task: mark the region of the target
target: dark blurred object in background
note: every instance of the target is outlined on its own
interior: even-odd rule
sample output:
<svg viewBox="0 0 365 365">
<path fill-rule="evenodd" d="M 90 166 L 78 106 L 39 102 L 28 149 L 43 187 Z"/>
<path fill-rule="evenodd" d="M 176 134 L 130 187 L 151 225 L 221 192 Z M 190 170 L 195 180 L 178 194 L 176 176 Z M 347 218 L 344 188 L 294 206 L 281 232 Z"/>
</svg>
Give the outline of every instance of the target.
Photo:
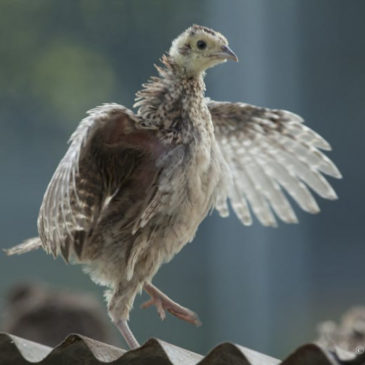
<svg viewBox="0 0 365 365">
<path fill-rule="evenodd" d="M 76 333 L 88 336 L 103 342 L 110 343 L 112 338 L 105 320 L 104 311 L 95 298 L 91 294 L 81 293 L 71 293 L 67 291 L 61 290 L 50 289 L 39 284 L 31 283 L 25 283 L 14 286 L 9 292 L 7 297 L 1 330 L 45 345 L 54 346 L 61 342 L 65 337 L 71 333 Z"/>
<path fill-rule="evenodd" d="M 320 324 L 318 328 L 319 336 L 317 343 L 329 350 L 333 350 L 337 347 L 351 352 L 357 354 L 365 352 L 365 306 L 361 306 L 357 307 L 353 307 L 344 314 L 339 324 L 338 324 L 333 321 L 327 321 Z"/>
</svg>

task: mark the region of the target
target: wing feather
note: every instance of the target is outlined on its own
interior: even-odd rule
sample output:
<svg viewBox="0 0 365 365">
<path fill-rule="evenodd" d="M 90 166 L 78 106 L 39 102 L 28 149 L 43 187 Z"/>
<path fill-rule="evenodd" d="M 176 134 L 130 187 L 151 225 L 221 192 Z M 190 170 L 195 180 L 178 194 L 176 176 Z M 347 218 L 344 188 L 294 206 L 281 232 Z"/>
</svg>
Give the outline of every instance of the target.
<svg viewBox="0 0 365 365">
<path fill-rule="evenodd" d="M 217 102 L 207 99 L 207 105 L 211 114 L 217 141 L 224 157 L 232 172 L 233 183 L 228 194 L 233 209 L 241 221 L 246 225 L 252 222 L 248 203 L 253 213 L 264 226 L 276 226 L 275 215 L 285 222 L 290 223 L 297 223 L 297 217 L 286 196 L 284 190 L 294 199 L 303 210 L 312 213 L 320 211 L 316 201 L 308 187 L 322 197 L 328 199 L 336 199 L 337 195 L 323 174 L 340 179 L 341 175 L 335 164 L 320 150 L 331 150 L 330 144 L 318 134 L 303 124 L 303 119 L 296 114 L 283 110 L 273 110 L 242 103 Z M 225 197 L 218 196 L 216 207 L 221 214 L 228 215 L 228 210 L 225 204 Z"/>
<path fill-rule="evenodd" d="M 106 183 L 100 168 L 100 163 L 94 158 L 94 136 L 100 136 L 115 143 L 122 137 L 125 130 L 129 132 L 135 128 L 139 121 L 133 112 L 117 104 L 105 104 L 88 112 L 88 116 L 82 120 L 70 139 L 70 147 L 59 164 L 47 188 L 40 210 L 38 221 L 38 228 L 43 247 L 55 256 L 61 254 L 67 261 L 73 252 L 80 258 L 84 244 L 92 230 L 94 225 L 100 218 L 110 199 L 116 191 L 116 187 Z"/>
<path fill-rule="evenodd" d="M 269 174 L 266 170 L 266 166 L 260 158 L 258 154 L 252 154 L 248 151 L 245 152 L 250 156 L 252 161 L 251 166 L 252 175 L 255 176 L 255 180 L 257 181 L 258 187 L 270 204 L 278 217 L 285 222 L 290 223 L 297 223 L 297 218 L 293 210 L 282 191 L 279 184 L 275 180 L 271 178 Z"/>
</svg>

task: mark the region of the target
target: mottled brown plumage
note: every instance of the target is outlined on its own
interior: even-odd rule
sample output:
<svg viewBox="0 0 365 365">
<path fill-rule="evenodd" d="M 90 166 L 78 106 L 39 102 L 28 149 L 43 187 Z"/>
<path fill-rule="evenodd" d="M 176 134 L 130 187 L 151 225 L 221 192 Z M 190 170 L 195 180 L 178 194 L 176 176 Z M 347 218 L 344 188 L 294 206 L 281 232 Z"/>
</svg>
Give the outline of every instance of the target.
<svg viewBox="0 0 365 365">
<path fill-rule="evenodd" d="M 116 104 L 106 104 L 90 111 L 71 137 L 71 145 L 58 167 L 45 193 L 38 220 L 39 235 L 43 248 L 54 255 L 61 255 L 68 261 L 82 263 L 95 281 L 110 288 L 107 294 L 108 308 L 111 317 L 131 347 L 138 345 L 127 325 L 128 316 L 137 292 L 144 288 L 153 298 L 147 305 L 155 304 L 162 318 L 165 309 L 181 318 L 194 323 L 199 322 L 194 313 L 173 302 L 150 283 L 162 263 L 170 260 L 188 242 L 192 240 L 199 224 L 211 209 L 216 208 L 222 216 L 228 216 L 227 197 L 231 202 L 233 209 L 244 224 L 251 224 L 250 207 L 262 224 L 274 226 L 276 222 L 274 213 L 286 223 L 296 222 L 296 216 L 281 189 L 285 190 L 308 212 L 318 212 L 318 207 L 306 184 L 325 198 L 334 199 L 336 195 L 321 173 L 340 178 L 339 171 L 318 149 L 329 149 L 329 145 L 317 134 L 302 124 L 302 118 L 284 110 L 271 110 L 241 103 L 215 102 L 205 97 L 204 73 L 206 69 L 229 59 L 238 60 L 221 34 L 205 27 L 191 26 L 174 41 L 168 54 L 162 58 L 162 67 L 157 67 L 160 76 L 151 78 L 137 94 L 136 105 L 137 113 Z M 33 239 L 9 253 L 26 251 L 40 245 L 40 241 Z"/>
</svg>

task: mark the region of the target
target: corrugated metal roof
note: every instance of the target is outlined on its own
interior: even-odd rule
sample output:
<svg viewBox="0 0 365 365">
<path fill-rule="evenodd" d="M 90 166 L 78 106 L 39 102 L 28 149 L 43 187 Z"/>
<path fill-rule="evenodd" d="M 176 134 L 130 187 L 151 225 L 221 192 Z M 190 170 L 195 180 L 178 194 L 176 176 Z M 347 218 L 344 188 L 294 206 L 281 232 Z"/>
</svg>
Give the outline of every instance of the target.
<svg viewBox="0 0 365 365">
<path fill-rule="evenodd" d="M 43 365 L 62 365 L 66 364 L 81 365 L 96 365 L 108 363 L 115 365 L 139 364 L 144 365 L 219 365 L 223 364 L 240 365 L 349 365 L 365 365 L 365 353 L 355 357 L 346 352 L 327 352 L 317 345 L 313 344 L 308 344 L 299 348 L 282 362 L 276 359 L 241 346 L 230 343 L 224 343 L 211 350 L 209 354 L 204 357 L 200 355 L 156 339 L 151 339 L 138 349 L 128 351 L 76 334 L 69 335 L 64 341 L 53 349 L 49 347 L 11 335 L 4 333 L 0 333 L 0 365 L 19 365 L 39 363 Z"/>
</svg>

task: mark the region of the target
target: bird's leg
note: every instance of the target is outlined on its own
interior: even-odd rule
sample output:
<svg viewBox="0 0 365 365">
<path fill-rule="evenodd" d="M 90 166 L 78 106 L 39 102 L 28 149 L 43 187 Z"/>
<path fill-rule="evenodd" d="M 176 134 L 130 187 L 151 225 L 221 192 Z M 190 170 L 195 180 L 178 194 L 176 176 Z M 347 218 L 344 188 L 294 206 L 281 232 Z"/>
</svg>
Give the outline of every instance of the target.
<svg viewBox="0 0 365 365">
<path fill-rule="evenodd" d="M 137 293 L 140 289 L 142 285 L 140 282 L 133 280 L 129 281 L 122 281 L 116 286 L 111 294 L 107 291 L 106 296 L 108 303 L 108 311 L 111 318 L 113 322 L 118 329 L 121 333 L 129 348 L 132 349 L 138 348 L 140 346 L 128 325 L 129 313 L 132 307 L 135 297 Z"/>
<path fill-rule="evenodd" d="M 129 327 L 128 322 L 127 320 L 120 320 L 114 322 L 117 328 L 118 328 L 127 344 L 130 349 L 134 349 L 140 347 L 140 346 L 134 335 Z"/>
<path fill-rule="evenodd" d="M 151 283 L 145 283 L 143 289 L 149 294 L 151 298 L 146 302 L 142 304 L 141 308 L 146 308 L 152 305 L 155 305 L 159 315 L 162 320 L 166 318 L 165 309 L 169 312 L 180 319 L 184 320 L 197 326 L 202 325 L 196 313 L 182 306 L 175 302 L 162 292 L 156 287 Z"/>
</svg>

